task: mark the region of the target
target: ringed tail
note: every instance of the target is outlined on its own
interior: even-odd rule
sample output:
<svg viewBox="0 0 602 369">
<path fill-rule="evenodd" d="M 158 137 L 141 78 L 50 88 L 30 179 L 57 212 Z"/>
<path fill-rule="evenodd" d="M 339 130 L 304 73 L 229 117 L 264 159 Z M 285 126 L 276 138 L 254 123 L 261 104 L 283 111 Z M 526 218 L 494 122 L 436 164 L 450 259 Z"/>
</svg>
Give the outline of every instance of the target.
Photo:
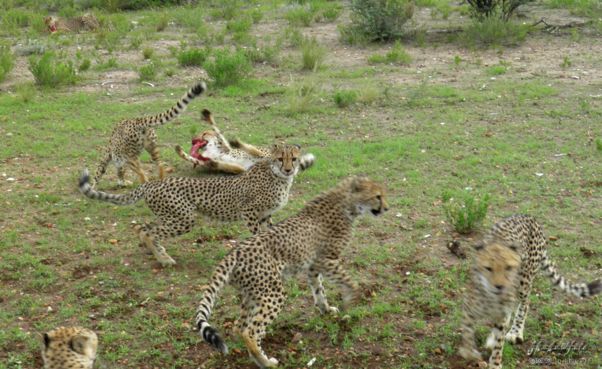
<svg viewBox="0 0 602 369">
<path fill-rule="evenodd" d="M 541 268 L 547 275 L 551 279 L 554 286 L 558 286 L 561 290 L 579 297 L 583 298 L 592 296 L 602 292 L 602 281 L 598 280 L 588 283 L 572 283 L 558 273 L 556 267 L 547 254 L 545 251 L 541 264 Z"/>
<path fill-rule="evenodd" d="M 218 294 L 221 289 L 228 282 L 230 275 L 236 264 L 237 251 L 233 250 L 219 263 L 211 279 L 209 286 L 204 290 L 202 299 L 196 311 L 195 325 L 198 330 L 199 334 L 205 341 L 224 354 L 228 354 L 228 348 L 219 334 L 216 329 L 207 322 L 211 315 L 213 306 L 216 300 Z"/>
<path fill-rule="evenodd" d="M 117 205 L 127 205 L 135 203 L 145 195 L 145 185 L 143 184 L 131 192 L 124 194 L 112 194 L 95 190 L 90 183 L 90 177 L 87 168 L 85 168 L 79 181 L 79 189 L 81 193 L 90 198 L 110 202 Z"/>
<path fill-rule="evenodd" d="M 148 126 L 153 127 L 165 124 L 176 118 L 183 112 L 186 110 L 188 104 L 194 99 L 206 91 L 206 85 L 204 81 L 201 81 L 188 90 L 176 104 L 166 111 L 157 115 L 153 116 L 151 122 Z"/>
<path fill-rule="evenodd" d="M 300 161 L 300 169 L 303 171 L 309 168 L 313 165 L 315 161 L 315 157 L 313 154 L 309 153 L 301 156 Z"/>
</svg>

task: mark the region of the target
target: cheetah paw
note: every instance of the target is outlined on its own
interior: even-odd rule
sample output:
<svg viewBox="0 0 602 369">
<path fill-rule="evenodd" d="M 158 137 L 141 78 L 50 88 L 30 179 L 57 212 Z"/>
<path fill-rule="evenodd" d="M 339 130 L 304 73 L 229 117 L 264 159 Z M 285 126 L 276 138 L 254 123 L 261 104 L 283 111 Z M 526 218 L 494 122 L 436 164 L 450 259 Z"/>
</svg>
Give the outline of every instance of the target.
<svg viewBox="0 0 602 369">
<path fill-rule="evenodd" d="M 275 358 L 271 357 L 273 358 L 269 358 L 267 364 L 266 362 L 266 367 L 276 367 L 278 365 L 279 361 Z"/>
<path fill-rule="evenodd" d="M 335 315 L 339 314 L 340 310 L 337 307 L 333 306 L 329 306 L 328 308 L 328 312 L 334 315 Z"/>
<path fill-rule="evenodd" d="M 176 261 L 172 258 L 168 256 L 164 257 L 166 258 L 158 259 L 158 261 L 163 267 L 167 267 L 172 266 L 176 264 Z"/>
<path fill-rule="evenodd" d="M 485 344 L 485 348 L 489 349 L 493 349 L 495 347 L 496 343 L 496 338 L 494 334 L 492 333 L 490 333 L 487 339 Z"/>
</svg>

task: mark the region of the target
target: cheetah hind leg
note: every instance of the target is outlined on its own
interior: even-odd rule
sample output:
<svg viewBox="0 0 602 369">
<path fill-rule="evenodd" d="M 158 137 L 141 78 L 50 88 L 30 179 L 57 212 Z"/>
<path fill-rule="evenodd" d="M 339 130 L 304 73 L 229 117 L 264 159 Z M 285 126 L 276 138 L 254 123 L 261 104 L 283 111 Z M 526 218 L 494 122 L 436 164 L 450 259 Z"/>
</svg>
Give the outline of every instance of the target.
<svg viewBox="0 0 602 369">
<path fill-rule="evenodd" d="M 165 267 L 174 265 L 176 264 L 175 260 L 168 255 L 164 247 L 159 245 L 155 237 L 148 233 L 147 227 L 137 225 L 133 227 L 135 231 L 136 231 L 141 242 L 143 244 L 150 250 L 160 264 Z"/>
<path fill-rule="evenodd" d="M 132 185 L 132 182 L 125 179 L 125 167 L 123 166 L 117 168 L 118 182 L 118 186 L 124 187 L 127 186 Z"/>
</svg>

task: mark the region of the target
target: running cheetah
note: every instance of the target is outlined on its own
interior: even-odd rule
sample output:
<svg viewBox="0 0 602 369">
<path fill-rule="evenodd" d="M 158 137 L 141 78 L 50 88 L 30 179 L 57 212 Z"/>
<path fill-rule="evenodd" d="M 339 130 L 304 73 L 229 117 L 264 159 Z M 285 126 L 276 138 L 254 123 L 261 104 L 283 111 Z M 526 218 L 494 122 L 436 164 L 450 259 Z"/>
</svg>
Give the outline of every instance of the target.
<svg viewBox="0 0 602 369">
<path fill-rule="evenodd" d="M 159 160 L 159 151 L 157 147 L 157 137 L 155 128 L 171 121 L 178 117 L 186 108 L 190 101 L 200 95 L 206 90 L 205 82 L 200 82 L 194 86 L 170 109 L 157 115 L 123 120 L 113 129 L 109 144 L 106 148 L 91 185 L 95 186 L 104 174 L 109 163 L 113 164 L 117 167 L 118 181 L 120 185 L 125 185 L 125 170 L 126 166 L 133 170 L 139 177 L 142 183 L 146 182 L 147 178 L 142 169 L 138 158 L 144 149 L 149 153 L 158 170 L 160 179 L 165 177 L 164 169 Z"/>
<path fill-rule="evenodd" d="M 176 264 L 159 242 L 168 237 L 173 237 L 189 232 L 193 228 L 198 213 L 223 221 L 244 220 L 253 234 L 271 223 L 271 215 L 286 205 L 291 187 L 300 167 L 299 161 L 300 149 L 297 145 L 275 145 L 269 158 L 256 164 L 248 171 L 236 176 L 218 176 L 195 178 L 170 178 L 160 181 L 146 182 L 130 193 L 117 195 L 94 190 L 90 184 L 87 169 L 80 180 L 80 191 L 88 197 L 123 205 L 131 204 L 143 198 L 149 207 L 158 218 L 157 222 L 135 227 L 141 242 L 151 250 L 159 262 L 164 266 Z"/>
<path fill-rule="evenodd" d="M 539 269 L 543 270 L 557 287 L 578 297 L 588 297 L 602 292 L 602 282 L 598 280 L 587 284 L 582 283 L 576 284 L 568 281 L 558 273 L 554 264 L 549 258 L 545 249 L 546 241 L 541 227 L 532 217 L 525 215 L 515 215 L 504 219 L 495 225 L 481 243 L 476 246 L 477 253 L 472 272 L 472 283 L 464 302 L 463 341 L 458 353 L 466 359 L 481 360 L 481 355 L 475 346 L 474 333 L 474 325 L 480 320 L 488 321 L 493 327 L 485 346 L 493 351 L 489 359 L 489 368 L 502 369 L 502 353 L 504 338 L 511 343 L 522 343 L 525 320 L 529 307 L 529 296 L 533 280 Z M 511 319 L 514 310 L 513 324 L 509 330 Z"/>
<path fill-rule="evenodd" d="M 44 344 L 42 355 L 45 369 L 92 369 L 95 361 L 98 343 L 97 335 L 92 331 L 88 329 L 80 327 L 60 327 L 43 334 Z"/>
<path fill-rule="evenodd" d="M 323 277 L 342 288 L 344 306 L 348 305 L 357 295 L 357 286 L 342 267 L 342 252 L 351 242 L 354 219 L 363 214 L 370 213 L 376 216 L 384 213 L 388 209 L 384 187 L 364 177 L 353 177 L 343 181 L 337 186 L 311 201 L 297 214 L 275 225 L 267 231 L 247 239 L 229 253 L 218 265 L 196 311 L 195 325 L 203 339 L 223 353 L 227 353 L 227 347 L 215 329 L 208 322 L 219 290 L 228 282 L 238 287 L 242 300 L 242 314 L 236 328 L 242 337 L 251 359 L 261 368 L 277 366 L 278 362 L 275 358 L 268 358 L 261 348 L 261 341 L 265 334 L 267 326 L 275 319 L 286 301 L 282 278 L 302 273 L 306 275 L 313 294 L 315 304 L 322 313 L 337 313 L 338 309 L 327 302 L 322 281 Z"/>
</svg>

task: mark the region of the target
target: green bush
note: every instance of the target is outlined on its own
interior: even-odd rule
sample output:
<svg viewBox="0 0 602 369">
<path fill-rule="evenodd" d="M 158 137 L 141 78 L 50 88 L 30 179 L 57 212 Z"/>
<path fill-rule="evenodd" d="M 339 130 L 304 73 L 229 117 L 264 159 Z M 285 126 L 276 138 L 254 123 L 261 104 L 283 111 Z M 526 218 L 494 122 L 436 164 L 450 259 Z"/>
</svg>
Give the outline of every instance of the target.
<svg viewBox="0 0 602 369">
<path fill-rule="evenodd" d="M 524 25 L 512 22 L 506 22 L 499 18 L 491 17 L 480 20 L 474 20 L 463 32 L 460 36 L 460 40 L 467 46 L 508 46 L 517 45 L 525 39 L 529 29 L 529 25 Z"/>
<path fill-rule="evenodd" d="M 305 38 L 301 46 L 302 56 L 302 69 L 315 71 L 321 66 L 325 58 L 326 54 L 326 48 L 319 44 L 315 37 L 311 38 Z"/>
<path fill-rule="evenodd" d="M 151 61 L 150 63 L 146 65 L 141 67 L 139 70 L 139 77 L 141 81 L 148 81 L 153 80 L 156 78 L 157 72 L 157 67 L 154 62 Z"/>
<path fill-rule="evenodd" d="M 454 230 L 461 234 L 469 234 L 481 225 L 486 216 L 490 198 L 488 194 L 481 196 L 475 195 L 470 191 L 466 190 L 464 191 L 453 192 L 445 191 L 442 197 L 444 213 L 449 223 L 453 226 Z"/>
<path fill-rule="evenodd" d="M 150 48 L 151 47 L 147 47 L 143 49 L 143 58 L 146 60 L 151 59 L 154 53 L 154 49 Z"/>
<path fill-rule="evenodd" d="M 598 138 L 597 138 L 595 142 L 596 142 L 596 147 L 599 152 L 602 152 L 602 139 Z"/>
<path fill-rule="evenodd" d="M 215 52 L 213 60 L 208 60 L 203 65 L 208 74 L 214 81 L 215 85 L 222 87 L 235 84 L 242 80 L 250 73 L 252 66 L 244 51 L 242 50 L 231 51 L 223 49 Z"/>
<path fill-rule="evenodd" d="M 412 18 L 414 10 L 414 0 L 352 0 L 351 5 L 351 18 L 353 30 L 367 37 L 371 41 L 384 41 L 398 38 L 402 36 L 404 32 L 404 26 L 407 21 Z"/>
<path fill-rule="evenodd" d="M 210 53 L 210 49 L 200 49 L 191 49 L 180 52 L 177 57 L 178 61 L 181 66 L 202 66 L 206 60 Z"/>
<path fill-rule="evenodd" d="M 32 56 L 29 60 L 29 69 L 34 76 L 37 85 L 52 87 L 63 85 L 75 84 L 77 78 L 75 69 L 71 61 L 65 62 L 61 62 L 58 60 L 53 52 L 47 52 L 41 57 Z"/>
<path fill-rule="evenodd" d="M 349 106 L 352 105 L 357 102 L 358 95 L 355 91 L 349 90 L 340 90 L 342 91 L 337 91 L 334 95 L 334 100 L 336 105 L 340 108 L 344 108 Z"/>
<path fill-rule="evenodd" d="M 9 72 L 11 71 L 14 66 L 14 57 L 11 51 L 9 46 L 0 45 L 0 82 L 4 81 Z"/>
<path fill-rule="evenodd" d="M 371 64 L 386 63 L 404 65 L 410 65 L 412 58 L 405 50 L 399 41 L 397 41 L 391 51 L 384 55 L 376 54 L 373 55 L 368 58 L 368 62 Z"/>
<path fill-rule="evenodd" d="M 89 69 L 91 65 L 91 63 L 90 59 L 84 59 L 78 68 L 79 71 L 85 71 Z"/>
</svg>

